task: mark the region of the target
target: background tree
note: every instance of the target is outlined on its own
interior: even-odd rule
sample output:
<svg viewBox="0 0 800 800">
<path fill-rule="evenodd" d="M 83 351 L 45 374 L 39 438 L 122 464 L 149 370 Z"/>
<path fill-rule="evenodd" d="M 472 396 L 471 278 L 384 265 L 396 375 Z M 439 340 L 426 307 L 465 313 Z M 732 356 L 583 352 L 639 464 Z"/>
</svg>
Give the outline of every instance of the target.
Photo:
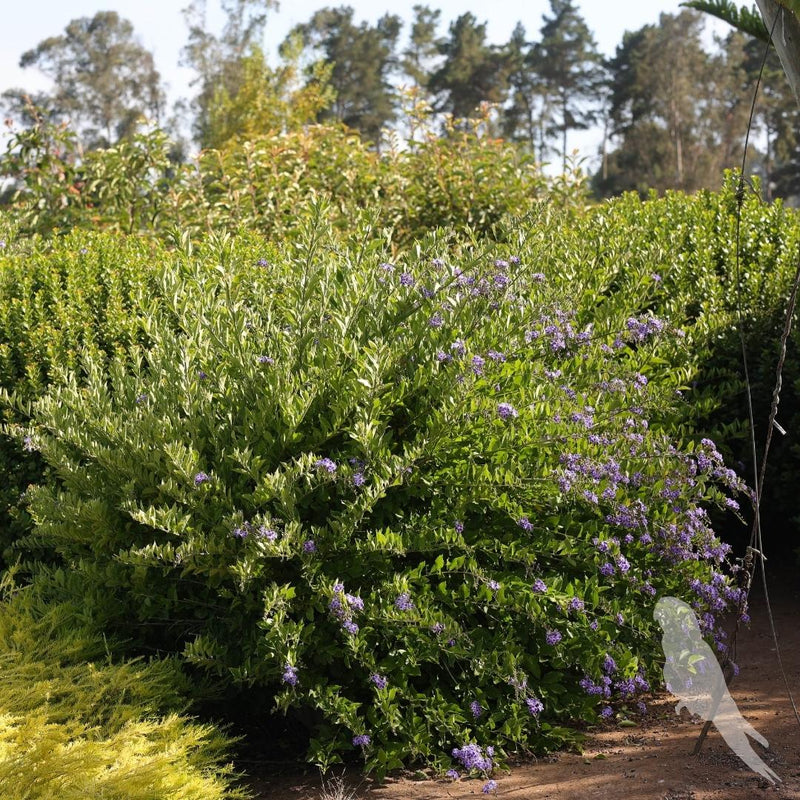
<svg viewBox="0 0 800 800">
<path fill-rule="evenodd" d="M 431 92 L 437 97 L 436 110 L 450 113 L 458 118 L 470 117 L 483 102 L 500 103 L 504 98 L 506 61 L 503 49 L 486 43 L 486 23 L 478 24 L 474 15 L 468 12 L 458 17 L 449 27 L 449 37 L 441 41 L 438 49 L 444 60 L 440 67 L 432 74 L 428 86 Z"/>
<path fill-rule="evenodd" d="M 191 67 L 198 73 L 194 83 L 200 88 L 192 103 L 194 115 L 193 130 L 197 142 L 203 147 L 209 146 L 212 139 L 211 109 L 220 92 L 224 92 L 228 98 L 235 98 L 246 79 L 247 56 L 255 56 L 256 50 L 262 46 L 268 11 L 277 7 L 277 0 L 222 0 L 222 8 L 227 18 L 221 35 L 217 36 L 208 30 L 206 16 L 206 0 L 194 0 L 183 13 L 189 29 L 188 43 L 183 51 L 183 64 Z M 251 59 L 248 67 L 254 66 Z"/>
<path fill-rule="evenodd" d="M 730 40 L 725 48 L 715 55 L 705 52 L 702 43 L 702 20 L 695 12 L 685 11 L 677 15 L 662 14 L 658 25 L 650 25 L 626 36 L 610 63 L 610 113 L 613 135 L 620 144 L 609 156 L 604 178 L 598 177 L 594 183 L 601 194 L 612 194 L 631 189 L 644 193 L 651 187 L 659 191 L 673 188 L 691 191 L 704 186 L 717 186 L 724 167 L 735 166 L 746 128 L 747 116 L 747 92 L 741 69 L 741 40 Z"/>
<path fill-rule="evenodd" d="M 533 42 L 528 41 L 526 31 L 522 23 L 518 22 L 506 47 L 506 72 L 509 96 L 502 112 L 502 130 L 505 138 L 522 143 L 533 153 L 537 153 L 540 161 L 544 160 L 545 140 L 544 122 L 549 116 L 549 96 L 544 83 L 539 73 L 538 52 Z"/>
<path fill-rule="evenodd" d="M 552 115 L 551 130 L 560 134 L 562 165 L 566 171 L 567 147 L 567 135 L 570 130 L 586 129 L 595 121 L 597 114 L 596 98 L 603 79 L 602 61 L 590 30 L 571 0 L 550 0 L 551 16 L 544 15 L 540 41 L 535 50 L 535 64 L 552 102 L 547 106 Z"/>
<path fill-rule="evenodd" d="M 136 40 L 132 24 L 111 10 L 70 21 L 62 35 L 47 38 L 21 56 L 20 67 L 35 66 L 54 82 L 52 91 L 38 93 L 31 98 L 51 120 L 69 120 L 72 127 L 79 132 L 85 147 L 108 146 L 133 132 L 144 115 L 158 124 L 161 120 L 164 102 L 164 94 L 159 73 L 155 68 L 152 54 Z M 24 90 L 14 89 L 4 93 L 3 99 L 8 111 L 25 123 L 33 121 L 26 109 L 28 100 Z"/>
<path fill-rule="evenodd" d="M 404 74 L 411 78 L 413 85 L 423 91 L 427 90 L 433 70 L 431 66 L 432 61 L 439 55 L 441 42 L 437 35 L 437 31 L 441 15 L 441 10 L 433 10 L 425 5 L 415 5 L 413 9 L 414 17 L 411 27 L 408 46 L 402 53 L 401 67 Z"/>
<path fill-rule="evenodd" d="M 324 62 L 331 65 L 330 86 L 335 96 L 331 106 L 320 113 L 320 119 L 336 119 L 358 130 L 373 142 L 379 143 L 382 128 L 395 116 L 395 91 L 390 81 L 390 75 L 397 65 L 395 50 L 402 23 L 397 15 L 385 14 L 374 27 L 365 22 L 356 25 L 353 20 L 354 9 L 344 6 L 335 9 L 325 8 L 315 13 L 309 22 L 296 27 L 290 35 L 299 35 L 307 47 L 320 53 Z"/>
</svg>

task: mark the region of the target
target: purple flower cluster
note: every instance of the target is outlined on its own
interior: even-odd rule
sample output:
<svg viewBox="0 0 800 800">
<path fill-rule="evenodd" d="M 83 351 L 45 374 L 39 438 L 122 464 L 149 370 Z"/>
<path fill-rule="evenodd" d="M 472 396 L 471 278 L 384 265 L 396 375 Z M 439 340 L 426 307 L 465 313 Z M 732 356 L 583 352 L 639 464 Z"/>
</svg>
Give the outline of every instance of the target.
<svg viewBox="0 0 800 800">
<path fill-rule="evenodd" d="M 371 741 L 371 737 L 367 734 L 361 734 L 353 737 L 352 742 L 353 746 L 357 747 L 359 746 L 363 747 L 369 745 Z"/>
<path fill-rule="evenodd" d="M 286 662 L 282 678 L 282 682 L 291 686 L 295 686 L 298 684 L 299 680 L 296 669 Z"/>
<path fill-rule="evenodd" d="M 379 674 L 375 673 L 370 676 L 371 682 L 375 685 L 377 689 L 382 690 L 386 688 L 388 684 L 387 679 L 383 676 Z"/>
<path fill-rule="evenodd" d="M 327 458 L 322 458 L 315 461 L 314 466 L 318 468 L 326 470 L 329 474 L 333 474 L 337 471 L 338 465 L 332 459 L 325 457 Z"/>
<path fill-rule="evenodd" d="M 664 330 L 665 326 L 664 322 L 650 315 L 637 318 L 633 317 L 629 318 L 626 322 L 627 336 L 630 342 L 642 342 L 654 335 Z"/>
<path fill-rule="evenodd" d="M 518 412 L 511 403 L 502 402 L 497 405 L 497 414 L 501 419 L 506 420 L 513 418 L 518 417 Z"/>
<path fill-rule="evenodd" d="M 583 612 L 585 605 L 583 600 L 577 597 L 572 597 L 567 605 L 568 611 Z"/>
<path fill-rule="evenodd" d="M 210 479 L 208 475 L 204 472 L 198 472 L 194 478 L 194 482 L 195 486 L 198 486 L 209 481 Z"/>
<path fill-rule="evenodd" d="M 545 640 L 548 645 L 555 645 L 559 643 L 563 638 L 561 632 L 555 629 L 553 629 L 546 632 Z"/>
<path fill-rule="evenodd" d="M 497 789 L 497 781 L 493 780 L 488 780 L 484 785 L 481 791 L 485 794 L 489 794 Z"/>
<path fill-rule="evenodd" d="M 541 700 L 535 697 L 529 697 L 525 701 L 530 714 L 535 717 L 539 715 L 543 710 L 544 706 Z"/>
<path fill-rule="evenodd" d="M 494 748 L 490 746 L 486 748 L 485 755 L 481 747 L 476 744 L 468 744 L 460 748 L 454 748 L 452 751 L 452 756 L 461 763 L 464 768 L 469 771 L 475 769 L 485 772 L 490 772 L 493 767 L 492 759 L 494 755 Z"/>
<path fill-rule="evenodd" d="M 414 604 L 410 597 L 409 593 L 401 593 L 395 600 L 394 604 L 397 609 L 403 611 L 408 611 L 414 609 Z"/>
<path fill-rule="evenodd" d="M 482 715 L 483 709 L 481 705 L 477 700 L 473 700 L 470 704 L 470 710 L 474 718 L 477 719 Z"/>
<path fill-rule="evenodd" d="M 343 583 L 336 583 L 333 587 L 332 597 L 328 607 L 331 612 L 341 623 L 343 630 L 354 636 L 359 630 L 358 626 L 352 619 L 354 614 L 364 610 L 364 602 L 359 596 L 353 595 L 345 592 Z"/>
</svg>

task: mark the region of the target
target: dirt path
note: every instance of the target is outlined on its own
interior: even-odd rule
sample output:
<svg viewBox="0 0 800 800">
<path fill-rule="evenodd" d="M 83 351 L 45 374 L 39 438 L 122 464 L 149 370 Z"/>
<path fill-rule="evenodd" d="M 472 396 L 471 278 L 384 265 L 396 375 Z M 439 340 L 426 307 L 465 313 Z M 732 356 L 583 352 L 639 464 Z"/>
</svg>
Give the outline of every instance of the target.
<svg viewBox="0 0 800 800">
<path fill-rule="evenodd" d="M 800 800 L 800 725 L 795 719 L 779 669 L 759 580 L 751 593 L 751 625 L 739 633 L 738 660 L 742 670 L 730 689 L 742 715 L 770 742 L 770 749 L 754 748 L 783 781 L 774 787 L 743 765 L 713 728 L 698 757 L 690 755 L 702 726 L 702 721 L 692 721 L 685 710 L 681 719 L 674 712 L 675 698 L 663 697 L 651 703 L 648 715 L 637 728 L 600 727 L 593 731 L 582 755 L 563 753 L 539 761 L 514 764 L 509 773 L 495 774 L 497 796 L 518 800 L 583 800 L 596 797 L 606 800 L 750 800 L 761 798 Z M 768 575 L 768 583 L 783 661 L 796 702 L 800 701 L 800 573 L 778 578 Z M 396 778 L 379 787 L 354 775 L 350 784 L 359 800 L 456 800 L 481 796 L 484 780 L 439 781 Z M 259 800 L 317 800 L 322 796 L 319 779 L 298 775 L 256 779 L 251 785 L 259 791 Z"/>
</svg>

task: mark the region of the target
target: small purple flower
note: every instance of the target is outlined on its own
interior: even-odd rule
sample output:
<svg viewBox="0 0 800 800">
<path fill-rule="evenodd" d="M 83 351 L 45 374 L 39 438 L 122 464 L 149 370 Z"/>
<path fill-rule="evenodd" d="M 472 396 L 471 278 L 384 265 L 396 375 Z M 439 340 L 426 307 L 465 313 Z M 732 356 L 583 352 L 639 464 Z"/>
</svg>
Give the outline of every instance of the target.
<svg viewBox="0 0 800 800">
<path fill-rule="evenodd" d="M 277 538 L 277 532 L 262 525 L 258 530 L 258 536 L 266 539 L 271 542 L 274 542 Z"/>
<path fill-rule="evenodd" d="M 477 376 L 483 375 L 483 370 L 485 363 L 485 359 L 478 355 L 474 355 L 471 361 L 473 373 Z"/>
<path fill-rule="evenodd" d="M 459 779 L 460 775 L 458 771 L 454 769 L 451 769 L 446 772 L 446 776 L 450 778 L 455 781 Z"/>
<path fill-rule="evenodd" d="M 365 746 L 369 745 L 371 741 L 371 737 L 367 734 L 355 735 L 352 740 L 353 746 Z"/>
<path fill-rule="evenodd" d="M 508 419 L 518 417 L 518 411 L 511 404 L 504 402 L 498 404 L 497 409 L 497 413 L 500 418 L 507 421 Z"/>
<path fill-rule="evenodd" d="M 604 719 L 608 719 L 613 716 L 613 710 L 610 706 L 605 706 L 600 713 L 600 714 Z"/>
<path fill-rule="evenodd" d="M 274 359 L 270 357 L 265 355 L 258 356 L 258 363 L 267 365 L 271 366 L 275 363 Z"/>
<path fill-rule="evenodd" d="M 483 708 L 477 700 L 473 700 L 470 704 L 470 709 L 472 714 L 475 719 L 479 718 L 483 712 Z"/>
<path fill-rule="evenodd" d="M 568 604 L 568 610 L 573 611 L 579 612 L 584 610 L 584 601 L 577 597 L 573 597 Z"/>
<path fill-rule="evenodd" d="M 547 591 L 547 587 L 545 583 L 542 579 L 537 578 L 533 583 L 532 590 L 536 593 L 544 593 Z"/>
<path fill-rule="evenodd" d="M 497 592 L 500 588 L 500 583 L 492 579 L 487 582 L 488 588 L 493 592 Z"/>
<path fill-rule="evenodd" d="M 316 552 L 316 545 L 313 540 L 309 539 L 304 542 L 303 547 L 303 551 L 306 553 L 311 553 Z"/>
<path fill-rule="evenodd" d="M 490 780 L 482 787 L 482 793 L 489 794 L 497 789 L 497 782 L 494 780 Z"/>
<path fill-rule="evenodd" d="M 142 405 L 148 401 L 148 395 L 145 393 L 143 393 L 138 395 L 135 399 L 135 403 L 138 405 Z"/>
<path fill-rule="evenodd" d="M 414 280 L 413 276 L 409 273 L 403 272 L 400 277 L 400 284 L 407 287 L 410 287 L 414 285 Z"/>
<path fill-rule="evenodd" d="M 409 593 L 401 593 L 396 599 L 394 604 L 396 608 L 402 611 L 406 611 L 410 610 L 414 608 L 414 604 L 410 597 Z"/>
<path fill-rule="evenodd" d="M 194 483 L 196 487 L 210 480 L 209 476 L 203 472 L 198 472 L 194 478 Z"/>
<path fill-rule="evenodd" d="M 291 686 L 296 686 L 299 681 L 296 670 L 294 667 L 287 663 L 285 666 L 284 671 L 282 677 L 282 682 L 287 684 Z"/>
<path fill-rule="evenodd" d="M 337 468 L 337 464 L 332 459 L 325 457 L 327 458 L 318 459 L 314 464 L 315 467 L 325 469 L 328 473 L 332 474 L 336 472 Z"/>
<path fill-rule="evenodd" d="M 207 380 L 208 376 L 206 372 L 202 370 L 198 370 L 197 375 L 198 379 L 202 381 Z"/>
<path fill-rule="evenodd" d="M 455 531 L 459 534 L 463 533 L 464 529 L 463 521 L 457 520 L 454 523 L 454 527 Z"/>
<path fill-rule="evenodd" d="M 358 634 L 359 626 L 351 620 L 346 620 L 348 621 L 343 622 L 342 627 L 345 631 L 352 635 Z"/>
<path fill-rule="evenodd" d="M 248 528 L 246 524 L 244 526 L 233 528 L 232 534 L 234 537 L 244 539 L 248 534 Z"/>
<path fill-rule="evenodd" d="M 606 654 L 603 663 L 602 667 L 603 671 L 607 674 L 612 674 L 617 671 L 617 666 L 615 660 L 610 655 Z"/>
<path fill-rule="evenodd" d="M 382 262 L 379 266 L 382 270 L 389 273 L 393 273 L 395 269 L 394 265 L 387 262 Z"/>
<path fill-rule="evenodd" d="M 431 626 L 431 630 L 434 634 L 438 636 L 444 631 L 445 627 L 441 622 L 437 622 Z"/>
<path fill-rule="evenodd" d="M 431 316 L 428 322 L 429 327 L 434 328 L 440 328 L 443 324 L 443 319 L 440 313 L 436 312 L 433 316 Z"/>
<path fill-rule="evenodd" d="M 451 345 L 451 349 L 456 355 L 461 356 L 465 355 L 466 350 L 466 346 L 463 340 L 457 338 Z"/>
<path fill-rule="evenodd" d="M 269 266 L 269 264 L 267 260 L 263 258 L 261 258 L 256 262 L 257 266 L 261 267 L 265 267 Z"/>
<path fill-rule="evenodd" d="M 385 689 L 388 683 L 387 679 L 383 676 L 377 673 L 371 675 L 370 679 L 375 686 L 380 690 Z"/>
<path fill-rule="evenodd" d="M 359 487 L 363 486 L 365 483 L 365 478 L 363 472 L 355 472 L 352 477 L 352 482 L 354 486 Z"/>
<path fill-rule="evenodd" d="M 609 562 L 606 562 L 600 566 L 599 571 L 601 575 L 608 577 L 614 575 L 615 571 L 614 565 Z"/>
<path fill-rule="evenodd" d="M 534 527 L 527 517 L 523 516 L 517 520 L 517 523 L 520 528 L 526 532 L 533 532 Z"/>
<path fill-rule="evenodd" d="M 559 643 L 563 638 L 561 633 L 557 630 L 553 629 L 546 632 L 545 640 L 548 645 L 555 645 Z"/>
<path fill-rule="evenodd" d="M 544 710 L 544 706 L 541 700 L 535 697 L 529 697 L 525 701 L 530 714 L 533 716 L 537 716 Z"/>
<path fill-rule="evenodd" d="M 28 452 L 33 452 L 35 449 L 35 447 L 32 436 L 26 435 L 23 440 L 23 449 Z"/>
</svg>

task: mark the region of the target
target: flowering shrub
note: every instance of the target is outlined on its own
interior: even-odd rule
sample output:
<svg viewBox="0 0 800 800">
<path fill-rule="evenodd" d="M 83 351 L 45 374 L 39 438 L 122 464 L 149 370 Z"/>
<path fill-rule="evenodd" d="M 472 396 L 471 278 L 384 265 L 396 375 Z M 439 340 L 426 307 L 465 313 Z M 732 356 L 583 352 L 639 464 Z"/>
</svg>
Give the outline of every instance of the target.
<svg viewBox="0 0 800 800">
<path fill-rule="evenodd" d="M 656 352 L 681 346 L 674 327 L 649 313 L 622 314 L 624 298 L 593 314 L 585 294 L 556 280 L 518 230 L 505 237 L 511 243 L 490 252 L 474 243 L 448 249 L 445 238 L 433 234 L 393 262 L 371 230 L 357 230 L 347 242 L 325 229 L 323 206 L 300 237 L 266 256 L 259 239 L 216 237 L 165 262 L 140 313 L 149 348 L 105 364 L 89 353 L 83 363 L 85 382 L 73 375 L 36 403 L 34 425 L 10 429 L 48 463 L 53 480 L 27 492 L 35 530 L 18 546 L 56 553 L 65 568 L 43 573 L 99 627 L 132 639 L 132 646 L 176 653 L 224 682 L 270 688 L 278 711 L 314 710 L 308 757 L 326 766 L 348 753 L 362 753 L 368 768 L 381 772 L 413 760 L 480 770 L 517 745 L 546 750 L 575 740 L 569 719 L 594 719 L 640 698 L 658 672 L 658 638 L 651 611 L 658 595 L 676 595 L 694 602 L 707 634 L 724 647 L 715 616 L 739 599 L 724 562 L 727 548 L 714 537 L 704 506 L 730 504 L 742 486 L 710 441 L 682 447 L 649 419 L 666 417 L 671 392 L 655 387 L 646 375 Z"/>
</svg>

